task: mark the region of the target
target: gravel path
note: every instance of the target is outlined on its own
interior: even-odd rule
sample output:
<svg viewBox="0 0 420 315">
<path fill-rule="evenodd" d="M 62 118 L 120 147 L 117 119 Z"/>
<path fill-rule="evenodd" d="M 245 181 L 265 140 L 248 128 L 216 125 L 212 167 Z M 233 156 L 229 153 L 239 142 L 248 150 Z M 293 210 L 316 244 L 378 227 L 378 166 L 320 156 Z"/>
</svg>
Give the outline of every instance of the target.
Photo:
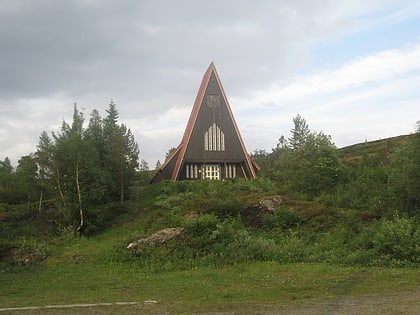
<svg viewBox="0 0 420 315">
<path fill-rule="evenodd" d="M 317 301 L 307 300 L 293 301 L 285 305 L 281 304 L 240 304 L 228 305 L 222 309 L 211 311 L 207 310 L 203 311 L 196 310 L 193 314 L 222 315 L 239 315 L 254 314 L 275 315 L 279 314 L 302 315 L 357 315 L 361 314 L 386 315 L 406 314 L 411 315 L 420 315 L 420 289 L 407 292 L 393 292 L 382 295 L 360 296 L 345 296 L 337 297 L 329 301 Z M 62 315 L 75 314 L 85 315 L 90 314 L 191 314 L 191 311 L 185 312 L 174 305 L 167 304 L 152 300 L 152 301 L 108 303 L 63 305 L 14 308 L 0 308 L 0 314 L 21 315 L 48 314 Z"/>
</svg>

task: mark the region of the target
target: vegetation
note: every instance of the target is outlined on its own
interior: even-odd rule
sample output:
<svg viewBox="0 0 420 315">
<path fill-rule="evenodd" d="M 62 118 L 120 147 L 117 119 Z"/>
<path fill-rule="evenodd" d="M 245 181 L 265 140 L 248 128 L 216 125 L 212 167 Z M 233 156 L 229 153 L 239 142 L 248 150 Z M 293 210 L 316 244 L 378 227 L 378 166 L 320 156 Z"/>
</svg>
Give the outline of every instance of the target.
<svg viewBox="0 0 420 315">
<path fill-rule="evenodd" d="M 337 149 L 328 135 L 310 130 L 304 118 L 296 116 L 290 138 L 282 136 L 273 152 L 257 151 L 253 156 L 261 167 L 261 176 L 256 180 L 162 182 L 151 185 L 147 184 L 153 174 L 145 161 L 138 162 L 138 148 L 130 129 L 119 123 L 115 104 L 111 103 L 104 120 L 93 110 L 88 126 L 83 128 L 84 118 L 75 105 L 72 124 L 63 123 L 59 132 L 41 134 L 36 152 L 21 158 L 15 170 L 7 158 L 0 162 L 0 288 L 4 302 L 0 306 L 32 305 L 157 299 L 175 303 L 180 300 L 179 310 L 202 310 L 215 305 L 221 308 L 227 303 L 276 303 L 310 298 L 324 299 L 336 294 L 362 294 L 399 288 L 403 290 L 418 288 L 418 271 L 420 252 L 419 204 L 420 196 L 420 123 L 414 135 Z M 182 237 L 157 245 L 141 245 L 133 252 L 126 248 L 129 243 L 168 227 L 183 227 Z M 273 210 L 261 204 L 262 200 L 276 200 Z"/>
<path fill-rule="evenodd" d="M 10 160 L 6 158 L 0 165 L 0 199 L 5 207 L 26 203 L 28 213 L 34 213 L 35 203 L 38 215 L 45 215 L 48 219 L 56 222 L 57 228 L 62 229 L 73 229 L 80 234 L 87 234 L 100 227 L 101 222 L 108 214 L 100 214 L 100 208 L 112 201 L 119 200 L 122 208 L 138 164 L 138 147 L 130 130 L 123 124 L 118 124 L 118 114 L 115 104 L 111 102 L 106 116 L 103 120 L 96 109 L 92 112 L 88 127 L 83 128 L 84 118 L 74 104 L 73 119 L 71 125 L 64 121 L 59 132 L 53 132 L 51 138 L 45 130 L 41 134 L 36 152 L 20 159 L 15 172 L 10 164 Z"/>
<path fill-rule="evenodd" d="M 276 147 L 269 153 L 262 150 L 256 151 L 253 156 L 262 168 L 262 176 L 269 178 L 279 184 L 284 193 L 299 200 L 316 200 L 337 207 L 359 210 L 376 210 L 379 216 L 392 216 L 395 211 L 413 216 L 419 213 L 420 207 L 420 122 L 417 123 L 417 127 L 413 135 L 360 144 L 337 150 L 330 137 L 320 132 L 311 132 L 304 118 L 299 115 L 293 119 L 294 127 L 291 131 L 291 136 L 288 140 L 282 135 Z"/>
</svg>

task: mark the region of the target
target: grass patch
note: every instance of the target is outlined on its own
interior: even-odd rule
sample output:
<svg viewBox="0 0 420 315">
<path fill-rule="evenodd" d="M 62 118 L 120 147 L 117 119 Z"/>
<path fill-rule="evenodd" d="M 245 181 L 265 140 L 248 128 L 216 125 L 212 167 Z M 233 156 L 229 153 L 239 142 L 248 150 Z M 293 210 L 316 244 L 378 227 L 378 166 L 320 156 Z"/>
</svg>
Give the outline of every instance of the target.
<svg viewBox="0 0 420 315">
<path fill-rule="evenodd" d="M 324 264 L 280 264 L 268 262 L 264 263 L 242 264 L 221 268 L 204 267 L 191 270 L 153 273 L 148 273 L 134 265 L 124 264 L 99 266 L 88 261 L 82 263 L 70 262 L 64 263 L 54 263 L 36 270 L 13 273 L 0 273 L 1 307 L 8 307 L 84 303 L 155 300 L 169 307 L 172 311 L 205 310 L 241 303 L 288 303 L 292 301 L 310 299 L 327 299 L 343 295 L 357 295 L 381 293 L 392 290 L 408 290 L 418 287 L 419 279 L 418 270 L 413 269 L 340 267 Z"/>
<path fill-rule="evenodd" d="M 342 295 L 357 295 L 381 293 L 393 290 L 409 290 L 418 287 L 420 277 L 417 269 L 343 267 L 324 264 L 280 264 L 272 262 L 243 264 L 218 268 L 204 267 L 180 271 L 149 273 L 134 264 L 99 265 L 89 260 L 70 259 L 66 262 L 48 263 L 49 264 L 35 270 L 0 274 L 0 307 L 8 307 L 84 303 L 155 300 L 183 311 L 205 309 L 240 303 L 290 303 L 297 300 L 313 299 L 318 300 L 328 299 Z"/>
</svg>

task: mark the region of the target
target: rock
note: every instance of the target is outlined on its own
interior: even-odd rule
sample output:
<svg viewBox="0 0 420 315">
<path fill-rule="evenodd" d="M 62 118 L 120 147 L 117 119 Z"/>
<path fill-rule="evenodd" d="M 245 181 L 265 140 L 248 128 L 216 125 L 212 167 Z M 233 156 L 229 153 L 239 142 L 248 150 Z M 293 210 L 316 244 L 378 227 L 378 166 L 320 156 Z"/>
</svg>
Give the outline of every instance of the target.
<svg viewBox="0 0 420 315">
<path fill-rule="evenodd" d="M 279 196 L 275 196 L 269 199 L 264 199 L 260 200 L 259 204 L 262 209 L 267 211 L 269 212 L 273 212 L 277 207 L 283 203 L 281 197 Z"/>
<path fill-rule="evenodd" d="M 280 196 L 276 196 L 268 198 L 269 197 L 259 200 L 259 203 L 253 206 L 246 207 L 241 210 L 241 217 L 245 225 L 255 227 L 261 226 L 264 215 L 265 216 L 273 213 L 279 205 L 283 204 L 283 201 Z"/>
<path fill-rule="evenodd" d="M 157 232 L 146 238 L 143 238 L 131 243 L 126 248 L 134 251 L 137 250 L 139 245 L 154 246 L 160 245 L 170 240 L 179 238 L 183 235 L 184 229 L 185 228 L 177 227 L 175 228 L 166 228 Z"/>
</svg>

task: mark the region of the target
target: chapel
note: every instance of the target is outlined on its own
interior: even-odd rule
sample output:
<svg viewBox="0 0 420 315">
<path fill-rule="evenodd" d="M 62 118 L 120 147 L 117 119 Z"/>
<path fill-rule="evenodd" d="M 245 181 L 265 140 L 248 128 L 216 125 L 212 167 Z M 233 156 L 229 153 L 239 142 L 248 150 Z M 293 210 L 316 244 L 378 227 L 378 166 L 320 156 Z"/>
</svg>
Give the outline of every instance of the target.
<svg viewBox="0 0 420 315">
<path fill-rule="evenodd" d="M 215 180 L 223 180 L 236 178 L 255 179 L 259 168 L 257 164 L 253 161 L 247 151 L 224 90 L 213 61 L 204 74 L 181 142 L 156 173 L 152 179 L 152 183 L 167 179 L 175 181 L 182 180 L 200 180 L 204 179 Z"/>
</svg>

